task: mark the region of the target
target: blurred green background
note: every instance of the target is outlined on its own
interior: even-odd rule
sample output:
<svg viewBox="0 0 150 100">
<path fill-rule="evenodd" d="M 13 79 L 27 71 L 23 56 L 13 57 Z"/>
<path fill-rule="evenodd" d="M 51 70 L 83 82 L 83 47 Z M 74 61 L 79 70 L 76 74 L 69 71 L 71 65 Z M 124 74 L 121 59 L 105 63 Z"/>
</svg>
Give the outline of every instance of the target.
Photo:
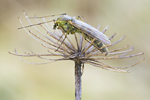
<svg viewBox="0 0 150 100">
<path fill-rule="evenodd" d="M 66 12 L 69 16 L 83 16 L 84 20 L 88 22 L 88 23 L 96 28 L 99 23 L 101 26 L 101 31 L 106 25 L 110 26 L 107 32 L 108 36 L 110 36 L 116 32 L 117 34 L 115 41 L 123 36 L 127 36 L 125 40 L 117 46 L 119 47 L 127 44 L 134 45 L 135 50 L 134 53 L 142 51 L 146 54 L 135 58 L 131 58 L 123 60 L 114 60 L 113 62 L 107 61 L 108 64 L 118 67 L 130 65 L 143 58 L 146 58 L 146 60 L 138 65 L 130 69 L 131 73 L 118 73 L 112 72 L 91 66 L 86 64 L 82 78 L 82 100 L 150 100 L 150 52 L 149 54 L 150 48 L 149 46 L 150 42 L 150 0 L 1 0 L 0 3 L 0 100 L 74 100 L 74 62 L 70 61 L 66 61 L 56 62 L 48 64 L 42 65 L 32 65 L 25 63 L 18 59 L 18 57 L 8 54 L 8 50 L 13 52 L 15 48 L 21 53 L 23 54 L 24 51 L 39 51 L 43 52 L 44 48 L 41 48 L 41 45 L 34 40 L 22 30 L 16 29 L 21 26 L 17 18 L 19 17 L 24 18 L 23 11 L 24 10 L 31 16 L 38 15 L 36 16 L 41 16 L 53 14 L 57 14 Z"/>
</svg>

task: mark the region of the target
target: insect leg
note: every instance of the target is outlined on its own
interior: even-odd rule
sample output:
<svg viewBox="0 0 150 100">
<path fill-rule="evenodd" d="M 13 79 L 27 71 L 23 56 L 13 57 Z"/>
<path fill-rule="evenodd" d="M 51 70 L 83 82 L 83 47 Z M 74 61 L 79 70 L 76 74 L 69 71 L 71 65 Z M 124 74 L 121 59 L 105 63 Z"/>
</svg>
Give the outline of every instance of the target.
<svg viewBox="0 0 150 100">
<path fill-rule="evenodd" d="M 80 34 L 84 37 L 85 41 L 87 37 L 85 33 L 83 32 L 81 31 L 83 30 L 80 30 L 76 32 L 82 33 Z"/>
<path fill-rule="evenodd" d="M 78 16 L 77 19 L 83 21 L 83 18 L 80 16 Z"/>
<path fill-rule="evenodd" d="M 55 52 L 58 51 L 58 50 L 65 40 L 67 38 L 68 32 L 65 34 L 65 36 L 58 48 L 55 50 Z M 58 39 L 62 38 L 63 34 L 62 36 Z"/>
</svg>

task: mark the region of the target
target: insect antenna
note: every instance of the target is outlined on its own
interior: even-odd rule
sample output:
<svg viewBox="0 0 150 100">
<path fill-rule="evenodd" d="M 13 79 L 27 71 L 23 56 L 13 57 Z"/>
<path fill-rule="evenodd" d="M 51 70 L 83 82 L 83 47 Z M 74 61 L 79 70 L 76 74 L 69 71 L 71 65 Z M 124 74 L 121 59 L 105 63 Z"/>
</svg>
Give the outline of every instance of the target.
<svg viewBox="0 0 150 100">
<path fill-rule="evenodd" d="M 54 22 L 56 20 L 51 20 L 53 21 L 42 22 L 37 24 L 27 25 L 29 26 L 19 27 L 18 29 L 26 28 L 34 26 L 43 24 L 51 22 Z"/>
<path fill-rule="evenodd" d="M 63 15 L 66 15 L 66 13 L 61 13 L 63 14 L 57 14 L 45 16 L 37 17 L 28 17 L 31 18 L 42 18 L 51 17 Z"/>
</svg>

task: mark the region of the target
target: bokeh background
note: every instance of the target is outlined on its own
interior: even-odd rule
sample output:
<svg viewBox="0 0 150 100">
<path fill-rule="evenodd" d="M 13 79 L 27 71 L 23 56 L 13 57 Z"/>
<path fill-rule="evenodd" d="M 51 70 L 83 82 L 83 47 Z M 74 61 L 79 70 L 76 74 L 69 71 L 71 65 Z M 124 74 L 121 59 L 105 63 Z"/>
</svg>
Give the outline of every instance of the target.
<svg viewBox="0 0 150 100">
<path fill-rule="evenodd" d="M 20 54 L 26 51 L 43 52 L 45 49 L 22 30 L 16 29 L 21 26 L 17 18 L 19 17 L 24 19 L 23 10 L 24 10 L 31 16 L 38 15 L 36 16 L 41 16 L 53 14 L 57 14 L 66 12 L 69 16 L 83 16 L 84 20 L 88 22 L 88 23 L 96 28 L 99 23 L 101 26 L 100 30 L 102 30 L 106 25 L 110 26 L 107 32 L 107 35 L 110 36 L 116 32 L 117 33 L 116 40 L 123 36 L 127 36 L 125 40 L 117 46 L 122 46 L 127 44 L 134 45 L 135 50 L 134 53 L 140 52 L 141 51 L 145 53 L 144 55 L 138 57 L 121 60 L 107 61 L 107 63 L 113 66 L 119 67 L 123 66 L 127 66 L 134 63 L 138 60 L 145 58 L 146 60 L 138 65 L 130 69 L 131 73 L 118 73 L 112 72 L 91 66 L 92 65 L 85 65 L 84 73 L 82 77 L 82 100 L 150 100 L 150 46 L 149 48 L 150 42 L 150 0 L 0 0 L 0 100 L 74 100 L 74 62 L 70 61 L 66 61 L 56 62 L 48 64 L 42 65 L 33 65 L 25 63 L 18 59 L 18 57 L 8 54 L 8 51 L 14 52 L 15 47 Z"/>
</svg>

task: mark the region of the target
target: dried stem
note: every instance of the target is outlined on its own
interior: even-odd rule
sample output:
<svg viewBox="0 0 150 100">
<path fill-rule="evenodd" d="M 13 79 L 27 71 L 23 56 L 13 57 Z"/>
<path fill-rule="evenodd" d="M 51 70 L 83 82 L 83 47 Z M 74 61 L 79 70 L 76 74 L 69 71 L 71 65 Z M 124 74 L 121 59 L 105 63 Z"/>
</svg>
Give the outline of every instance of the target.
<svg viewBox="0 0 150 100">
<path fill-rule="evenodd" d="M 81 75 L 82 77 L 81 70 L 81 66 L 82 64 L 80 60 L 76 60 L 78 61 L 75 61 L 75 100 L 81 100 Z"/>
</svg>

